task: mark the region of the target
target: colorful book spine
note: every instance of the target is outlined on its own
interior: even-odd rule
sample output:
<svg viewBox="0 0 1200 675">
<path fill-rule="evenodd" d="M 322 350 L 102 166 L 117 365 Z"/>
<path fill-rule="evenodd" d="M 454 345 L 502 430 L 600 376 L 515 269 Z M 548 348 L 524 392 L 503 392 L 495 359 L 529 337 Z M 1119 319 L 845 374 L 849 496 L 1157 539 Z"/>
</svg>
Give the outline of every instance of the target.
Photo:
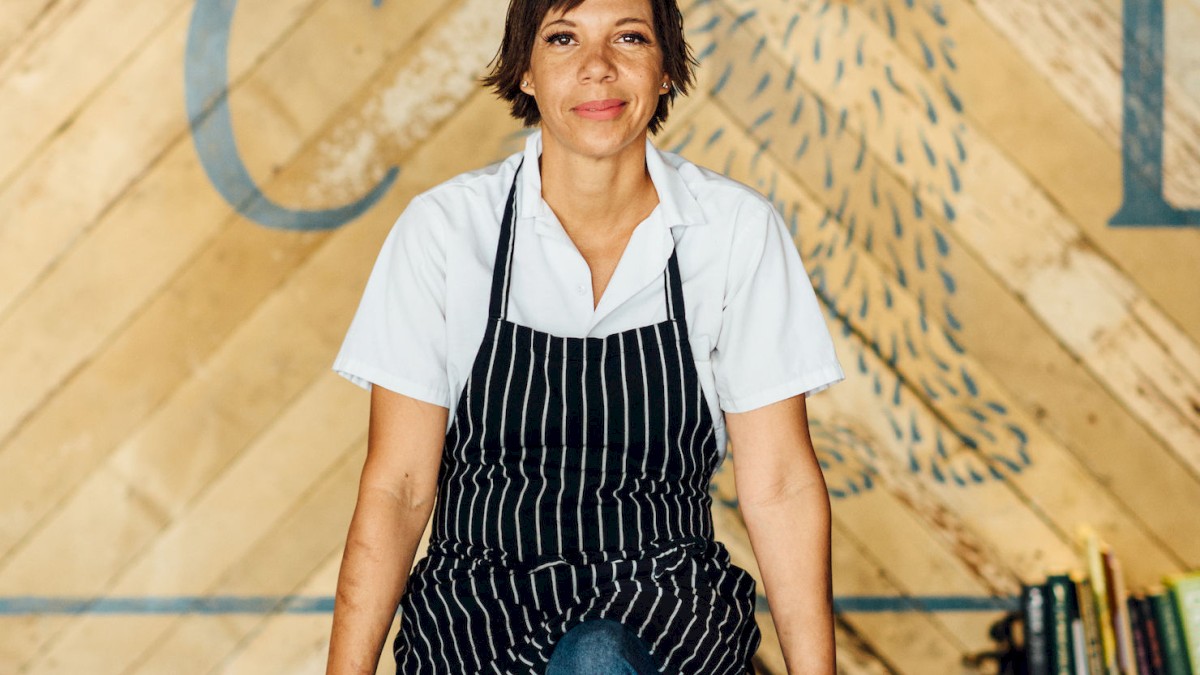
<svg viewBox="0 0 1200 675">
<path fill-rule="evenodd" d="M 1193 672 L 1200 672 L 1200 570 L 1184 575 L 1171 577 L 1168 582 L 1173 595 L 1181 629 L 1181 636 L 1188 656 L 1189 664 Z"/>
<path fill-rule="evenodd" d="M 1111 549 L 1106 549 L 1101 553 L 1108 588 L 1109 602 L 1116 642 L 1117 664 L 1122 675 L 1139 675 L 1134 653 L 1132 632 L 1127 605 L 1127 598 L 1120 563 Z"/>
<path fill-rule="evenodd" d="M 1113 629 L 1112 616 L 1109 603 L 1108 589 L 1101 551 L 1101 544 L 1096 534 L 1089 528 L 1081 528 L 1085 556 L 1094 599 L 1097 608 L 1104 668 L 1099 672 L 1103 675 L 1115 675 L 1117 666 L 1116 659 L 1116 640 Z"/>
<path fill-rule="evenodd" d="M 1149 675 L 1167 675 L 1165 660 L 1162 649 L 1162 641 L 1158 621 L 1149 597 L 1144 594 L 1139 594 L 1137 601 L 1140 613 L 1145 625 L 1146 641 L 1148 651 Z"/>
<path fill-rule="evenodd" d="M 1051 672 L 1055 675 L 1077 675 L 1073 639 L 1073 621 L 1078 619 L 1077 602 L 1075 595 L 1075 584 L 1067 574 L 1058 574 L 1047 577 L 1047 585 L 1049 589 L 1049 614 L 1048 627 L 1051 638 Z"/>
<path fill-rule="evenodd" d="M 1083 578 L 1077 581 L 1076 588 L 1086 644 L 1087 669 L 1090 675 L 1104 675 L 1106 671 L 1104 663 L 1103 650 L 1100 634 L 1099 617 L 1090 579 Z"/>
<path fill-rule="evenodd" d="M 1149 597 L 1159 631 L 1161 645 L 1164 658 L 1165 672 L 1169 675 L 1192 675 L 1173 596 L 1167 588 L 1156 588 Z"/>
<path fill-rule="evenodd" d="M 1027 669 L 1028 675 L 1051 675 L 1049 639 L 1047 628 L 1047 586 L 1043 584 L 1022 585 L 1021 604 L 1023 624 L 1025 628 L 1025 638 Z"/>
</svg>

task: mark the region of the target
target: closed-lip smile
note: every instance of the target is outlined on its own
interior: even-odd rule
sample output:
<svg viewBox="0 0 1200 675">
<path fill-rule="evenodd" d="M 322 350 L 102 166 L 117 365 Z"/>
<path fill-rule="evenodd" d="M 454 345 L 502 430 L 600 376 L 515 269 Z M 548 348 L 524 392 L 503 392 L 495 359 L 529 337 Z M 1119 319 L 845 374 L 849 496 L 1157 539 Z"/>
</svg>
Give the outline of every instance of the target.
<svg viewBox="0 0 1200 675">
<path fill-rule="evenodd" d="M 572 108 L 573 112 L 581 117 L 593 120 L 610 120 L 615 118 L 622 114 L 627 102 L 620 99 L 604 99 L 590 101 L 579 104 Z"/>
</svg>

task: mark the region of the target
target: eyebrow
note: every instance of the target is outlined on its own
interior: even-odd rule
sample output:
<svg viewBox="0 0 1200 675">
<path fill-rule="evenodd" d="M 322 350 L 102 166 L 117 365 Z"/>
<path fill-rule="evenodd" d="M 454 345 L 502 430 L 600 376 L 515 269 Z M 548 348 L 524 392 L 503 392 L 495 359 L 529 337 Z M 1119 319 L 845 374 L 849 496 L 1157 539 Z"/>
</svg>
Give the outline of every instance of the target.
<svg viewBox="0 0 1200 675">
<path fill-rule="evenodd" d="M 617 21 L 615 25 L 617 26 L 621 26 L 632 23 L 639 23 L 649 27 L 651 26 L 646 20 L 635 17 L 626 17 Z M 564 18 L 560 18 L 546 24 L 543 28 L 547 28 L 556 25 L 564 25 L 572 28 L 577 27 L 576 23 Z"/>
</svg>

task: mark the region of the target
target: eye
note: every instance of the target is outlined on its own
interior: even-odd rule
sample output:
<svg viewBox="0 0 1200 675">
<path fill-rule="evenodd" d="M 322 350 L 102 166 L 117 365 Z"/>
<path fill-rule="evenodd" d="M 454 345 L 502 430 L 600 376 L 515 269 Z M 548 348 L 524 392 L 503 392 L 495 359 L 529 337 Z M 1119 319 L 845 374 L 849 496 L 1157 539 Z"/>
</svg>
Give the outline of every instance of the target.
<svg viewBox="0 0 1200 675">
<path fill-rule="evenodd" d="M 636 32 L 628 32 L 630 33 L 625 33 L 619 36 L 618 40 L 623 43 L 632 44 L 649 44 L 649 39 L 644 34 Z"/>
<path fill-rule="evenodd" d="M 574 40 L 574 36 L 569 33 L 556 33 L 545 37 L 545 42 L 551 45 L 558 46 L 569 46 Z"/>
</svg>

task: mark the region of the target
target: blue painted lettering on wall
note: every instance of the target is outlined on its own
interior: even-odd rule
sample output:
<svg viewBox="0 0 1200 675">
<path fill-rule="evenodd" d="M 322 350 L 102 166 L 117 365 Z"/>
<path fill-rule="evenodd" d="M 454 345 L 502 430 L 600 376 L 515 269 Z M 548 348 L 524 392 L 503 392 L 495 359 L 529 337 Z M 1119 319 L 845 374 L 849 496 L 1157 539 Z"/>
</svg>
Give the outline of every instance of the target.
<svg viewBox="0 0 1200 675">
<path fill-rule="evenodd" d="M 1122 147 L 1124 196 L 1122 205 L 1109 221 L 1110 226 L 1200 226 L 1200 210 L 1179 208 L 1169 203 L 1163 193 L 1164 90 L 1164 0 L 1144 0 L 1123 3 L 1124 39 L 1123 74 L 1123 138 Z"/>
<path fill-rule="evenodd" d="M 186 107 L 196 151 L 207 174 L 222 197 L 242 215 L 264 226 L 288 230 L 314 231 L 336 228 L 356 218 L 375 204 L 390 187 L 398 174 L 398 168 L 392 167 L 375 187 L 355 202 L 338 207 L 320 210 L 296 210 L 277 204 L 264 195 L 249 173 L 237 148 L 228 101 L 228 57 L 231 26 L 236 0 L 197 0 L 189 28 L 185 57 L 185 85 Z M 375 7 L 381 0 L 374 0 Z"/>
</svg>

